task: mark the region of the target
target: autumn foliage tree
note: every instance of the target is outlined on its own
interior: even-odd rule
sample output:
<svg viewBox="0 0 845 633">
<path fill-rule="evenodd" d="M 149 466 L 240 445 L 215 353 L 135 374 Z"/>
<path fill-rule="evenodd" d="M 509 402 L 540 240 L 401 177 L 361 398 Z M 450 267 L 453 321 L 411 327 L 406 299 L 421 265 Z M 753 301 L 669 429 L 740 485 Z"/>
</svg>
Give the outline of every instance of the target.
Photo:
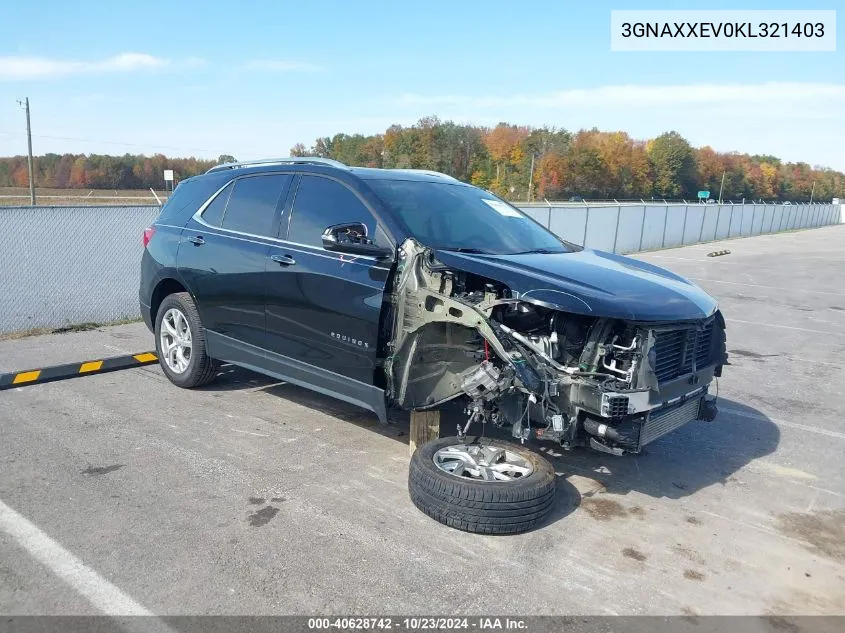
<svg viewBox="0 0 845 633">
<path fill-rule="evenodd" d="M 845 196 L 845 174 L 805 163 L 786 163 L 773 156 L 719 152 L 708 146 L 693 148 L 678 132 L 670 131 L 650 140 L 635 140 L 623 131 L 580 130 L 575 132 L 548 126 L 535 128 L 502 122 L 491 128 L 456 123 L 429 116 L 410 126 L 393 125 L 380 134 L 341 133 L 317 138 L 309 147 L 299 142 L 289 150 L 292 156 L 317 156 L 335 159 L 350 165 L 375 167 L 437 170 L 514 200 L 527 201 L 532 177 L 534 200 L 564 200 L 574 196 L 596 199 L 694 199 L 698 190 L 708 190 L 715 199 L 721 189 L 723 199 L 808 200 L 812 194 L 819 201 Z M 38 187 L 131 189 L 163 186 L 163 169 L 173 169 L 178 180 L 203 172 L 218 162 L 234 162 L 232 155 L 221 155 L 216 161 L 193 158 L 169 158 L 161 154 L 112 156 L 72 154 L 49 154 L 35 158 L 35 177 Z M 0 186 L 26 187 L 29 181 L 25 156 L 0 158 Z"/>
</svg>

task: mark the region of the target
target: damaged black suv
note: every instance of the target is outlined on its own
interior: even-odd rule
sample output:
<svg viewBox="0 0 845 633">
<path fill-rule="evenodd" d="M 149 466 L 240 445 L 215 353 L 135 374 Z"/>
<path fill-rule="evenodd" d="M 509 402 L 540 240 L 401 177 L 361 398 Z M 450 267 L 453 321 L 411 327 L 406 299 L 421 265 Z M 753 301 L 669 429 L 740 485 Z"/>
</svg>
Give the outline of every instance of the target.
<svg viewBox="0 0 845 633">
<path fill-rule="evenodd" d="M 550 441 L 563 448 L 583 446 L 618 455 L 639 452 L 643 446 L 694 419 L 713 419 L 717 410 L 708 389 L 726 361 L 724 321 L 715 300 L 690 281 L 648 263 L 574 245 L 559 238 L 509 203 L 441 173 L 420 170 L 352 168 L 332 160 L 306 157 L 224 164 L 180 183 L 144 236 L 140 292 L 141 314 L 154 335 L 163 373 L 176 385 L 195 388 L 213 379 L 221 362 L 243 366 L 364 407 L 387 422 L 387 408 L 426 409 L 463 397 L 468 419 L 456 436 L 424 444 L 412 459 L 409 483 L 413 502 L 430 516 L 462 530 L 507 534 L 532 528 L 542 520 L 554 500 L 555 476 L 547 461 L 519 445 L 479 438 L 485 425 L 508 426 L 514 439 Z"/>
</svg>

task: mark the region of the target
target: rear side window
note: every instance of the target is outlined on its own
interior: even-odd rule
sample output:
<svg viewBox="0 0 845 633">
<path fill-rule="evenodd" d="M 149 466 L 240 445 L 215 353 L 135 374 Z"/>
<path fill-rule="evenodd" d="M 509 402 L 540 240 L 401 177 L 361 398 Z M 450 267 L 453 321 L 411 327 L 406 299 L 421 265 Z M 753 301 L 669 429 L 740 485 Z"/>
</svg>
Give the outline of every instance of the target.
<svg viewBox="0 0 845 633">
<path fill-rule="evenodd" d="M 322 233 L 328 226 L 350 222 L 360 222 L 365 224 L 371 239 L 376 239 L 376 222 L 367 208 L 352 191 L 337 181 L 316 176 L 305 175 L 301 179 L 296 195 L 289 228 L 288 240 L 302 244 L 317 246 L 322 246 Z"/>
<path fill-rule="evenodd" d="M 190 215 L 212 194 L 223 184 L 201 178 L 182 181 L 178 184 L 165 203 L 161 210 L 159 219 L 171 221 L 186 215 Z"/>
<path fill-rule="evenodd" d="M 218 194 L 206 208 L 201 217 L 207 223 L 214 226 L 220 226 L 222 222 L 223 217 L 234 183 L 230 183 Z"/>
<path fill-rule="evenodd" d="M 276 233 L 273 229 L 275 224 L 276 212 L 279 201 L 291 178 L 289 175 L 275 174 L 241 178 L 235 182 L 222 218 L 222 228 L 255 235 L 273 237 Z"/>
</svg>

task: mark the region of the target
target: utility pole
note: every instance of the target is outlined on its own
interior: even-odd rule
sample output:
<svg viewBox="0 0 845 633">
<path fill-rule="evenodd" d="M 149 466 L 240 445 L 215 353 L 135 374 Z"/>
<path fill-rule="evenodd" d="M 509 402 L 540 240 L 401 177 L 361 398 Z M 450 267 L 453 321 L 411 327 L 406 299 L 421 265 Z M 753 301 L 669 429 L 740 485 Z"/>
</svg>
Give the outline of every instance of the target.
<svg viewBox="0 0 845 633">
<path fill-rule="evenodd" d="M 29 182 L 31 205 L 35 207 L 36 201 L 33 168 L 33 160 L 31 134 L 30 115 L 30 110 L 28 97 L 26 97 L 24 101 L 19 100 L 16 102 L 25 109 L 26 115 L 28 149 L 28 170 Z"/>
<path fill-rule="evenodd" d="M 532 195 L 533 189 L 533 175 L 535 163 L 535 153 L 532 151 L 530 172 L 528 188 L 528 197 L 527 202 L 531 202 Z"/>
<path fill-rule="evenodd" d="M 812 204 L 814 195 L 815 183 L 816 185 L 815 180 L 812 185 L 811 193 L 810 204 Z"/>
<path fill-rule="evenodd" d="M 721 181 L 719 196 L 719 204 L 723 203 L 722 202 L 722 195 L 725 177 L 725 173 L 723 170 L 723 175 Z"/>
</svg>

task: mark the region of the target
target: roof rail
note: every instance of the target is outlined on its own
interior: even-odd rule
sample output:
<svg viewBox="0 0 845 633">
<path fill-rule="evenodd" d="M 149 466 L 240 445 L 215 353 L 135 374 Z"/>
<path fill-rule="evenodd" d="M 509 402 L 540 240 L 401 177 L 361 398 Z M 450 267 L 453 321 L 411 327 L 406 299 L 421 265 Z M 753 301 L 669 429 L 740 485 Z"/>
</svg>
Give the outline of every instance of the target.
<svg viewBox="0 0 845 633">
<path fill-rule="evenodd" d="M 206 174 L 229 169 L 244 167 L 264 165 L 303 164 L 322 164 L 339 168 L 348 169 L 348 166 L 338 161 L 326 158 L 318 157 L 287 157 L 281 158 L 262 159 L 221 164 L 213 167 L 208 170 Z"/>
<path fill-rule="evenodd" d="M 406 173 L 413 173 L 438 177 L 452 181 L 461 182 L 460 180 L 449 175 L 444 173 L 431 170 L 421 169 L 392 169 L 391 171 L 401 172 Z"/>
</svg>

